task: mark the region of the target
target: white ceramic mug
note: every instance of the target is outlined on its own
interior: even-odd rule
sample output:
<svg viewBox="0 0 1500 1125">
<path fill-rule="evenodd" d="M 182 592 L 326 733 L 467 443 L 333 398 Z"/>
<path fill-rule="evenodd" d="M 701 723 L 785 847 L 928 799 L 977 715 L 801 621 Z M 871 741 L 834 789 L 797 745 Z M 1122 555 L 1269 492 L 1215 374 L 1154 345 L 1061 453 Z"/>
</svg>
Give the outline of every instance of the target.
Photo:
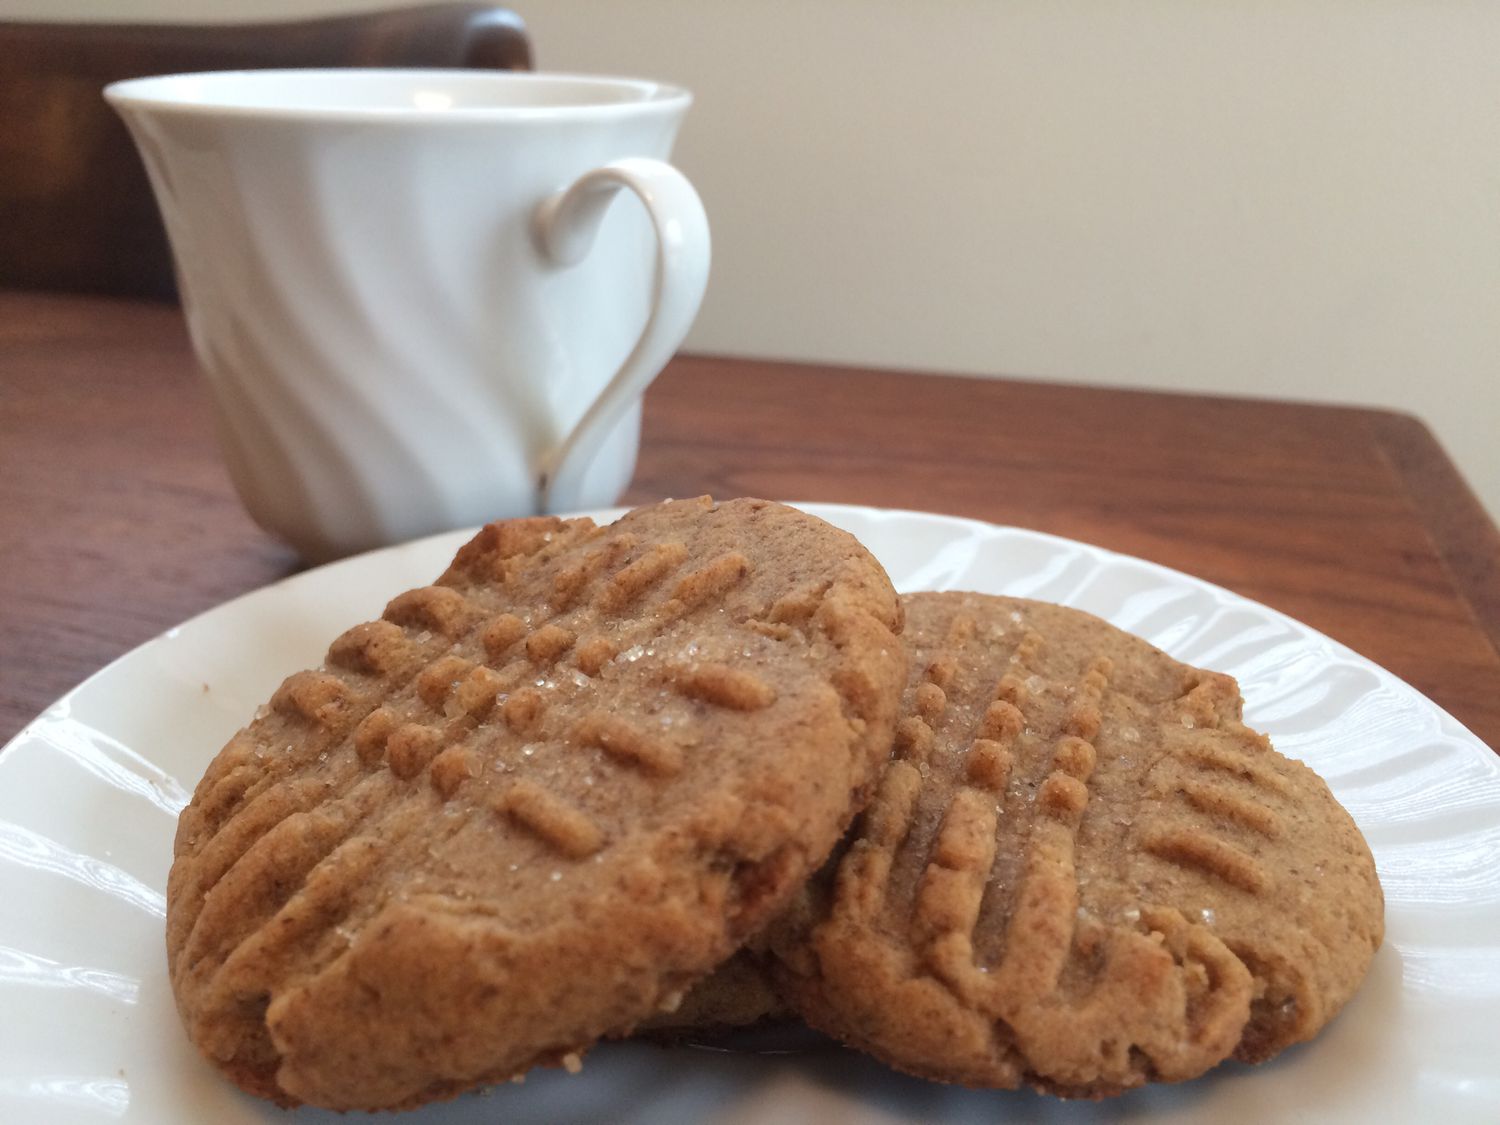
<svg viewBox="0 0 1500 1125">
<path fill-rule="evenodd" d="M 639 441 L 640 395 L 681 343 L 700 304 L 710 265 L 707 219 L 692 185 L 665 161 L 691 98 L 684 90 L 644 81 L 481 71 L 272 70 L 163 76 L 115 83 L 104 94 L 126 120 L 143 157 L 167 225 L 192 343 L 213 392 L 219 436 L 234 482 L 254 519 L 314 561 L 503 516 L 606 506 L 616 501 L 632 475 Z M 644 205 L 608 206 L 622 187 Z"/>
</svg>

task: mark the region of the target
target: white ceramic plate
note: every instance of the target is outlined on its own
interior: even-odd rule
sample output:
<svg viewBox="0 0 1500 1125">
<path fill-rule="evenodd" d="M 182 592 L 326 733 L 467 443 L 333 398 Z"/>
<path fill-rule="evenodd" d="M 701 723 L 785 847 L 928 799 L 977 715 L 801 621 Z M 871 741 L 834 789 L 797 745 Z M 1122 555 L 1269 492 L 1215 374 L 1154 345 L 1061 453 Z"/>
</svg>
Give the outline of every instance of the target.
<svg viewBox="0 0 1500 1125">
<path fill-rule="evenodd" d="M 1143 1090 L 1100 1104 L 1065 1103 L 1024 1092 L 970 1091 L 912 1080 L 818 1039 L 796 1053 L 766 1054 L 616 1043 L 592 1052 L 580 1077 L 553 1072 L 403 1117 L 419 1122 L 845 1122 L 1066 1120 L 1152 1116 L 1166 1121 L 1494 1121 L 1500 1118 L 1500 1068 L 1494 1052 L 1500 1017 L 1500 760 L 1456 721 L 1389 673 L 1281 614 L 1175 571 L 1066 540 L 936 515 L 823 505 L 804 506 L 868 543 L 902 590 L 959 588 L 1040 598 L 1087 608 L 1186 661 L 1233 673 L 1243 686 L 1248 721 L 1323 774 L 1370 840 L 1387 896 L 1388 937 L 1362 990 L 1321 1037 L 1258 1069 L 1229 1064 L 1190 1084 Z M 350 623 L 375 616 L 392 594 L 432 580 L 465 536 L 455 533 L 365 555 L 296 576 L 212 610 L 123 657 L 55 704 L 0 753 L 0 1122 L 126 1121 L 152 1123 L 351 1120 L 309 1109 L 286 1115 L 235 1090 L 195 1056 L 179 1027 L 165 975 L 162 933 L 164 890 L 176 815 L 211 756 L 290 671 L 319 662 L 328 641 Z"/>
</svg>

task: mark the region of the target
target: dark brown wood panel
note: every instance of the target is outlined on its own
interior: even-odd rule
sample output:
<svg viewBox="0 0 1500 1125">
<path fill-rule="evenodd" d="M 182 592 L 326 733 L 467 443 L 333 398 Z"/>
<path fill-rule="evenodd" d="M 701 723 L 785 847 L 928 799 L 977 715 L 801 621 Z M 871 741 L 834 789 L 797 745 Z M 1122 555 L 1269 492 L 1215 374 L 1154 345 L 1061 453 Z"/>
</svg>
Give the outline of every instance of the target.
<svg viewBox="0 0 1500 1125">
<path fill-rule="evenodd" d="M 0 22 L 0 242 L 0 286 L 174 298 L 175 284 L 165 232 L 142 164 L 122 121 L 101 97 L 103 86 L 120 79 L 192 71 L 281 67 L 460 67 L 530 69 L 530 43 L 519 17 L 507 9 L 483 3 L 454 2 L 288 21 L 223 24 Z"/>
<path fill-rule="evenodd" d="M 1440 447 L 1416 419 L 1373 410 L 690 356 L 676 359 L 648 394 L 643 447 L 630 501 L 704 493 L 845 502 L 946 512 L 1060 534 L 1149 559 L 1205 578 L 1301 619 L 1388 668 L 1438 702 L 1494 747 L 1500 744 L 1500 537 Z M 107 299 L 0 293 L 0 701 L 0 741 L 52 700 L 120 653 L 196 613 L 296 570 L 296 559 L 252 524 L 236 500 L 213 443 L 211 418 L 175 308 Z"/>
</svg>

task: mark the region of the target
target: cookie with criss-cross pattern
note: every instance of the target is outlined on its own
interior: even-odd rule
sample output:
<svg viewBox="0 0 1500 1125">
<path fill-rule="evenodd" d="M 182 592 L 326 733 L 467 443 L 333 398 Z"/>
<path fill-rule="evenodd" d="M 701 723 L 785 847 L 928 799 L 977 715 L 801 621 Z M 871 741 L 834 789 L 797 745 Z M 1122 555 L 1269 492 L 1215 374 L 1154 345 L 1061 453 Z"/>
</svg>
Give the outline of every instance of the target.
<svg viewBox="0 0 1500 1125">
<path fill-rule="evenodd" d="M 1241 698 L 1232 678 L 1183 665 L 1135 637 L 1077 610 L 1017 599 L 947 592 L 904 597 L 912 663 L 892 760 L 829 881 L 817 880 L 788 917 L 771 928 L 778 988 L 808 1022 L 914 1075 L 1003 1089 L 1026 1084 L 1070 1096 L 1103 1096 L 1148 1082 L 1189 1080 L 1229 1056 L 1256 1062 L 1315 1034 L 1354 993 L 1383 937 L 1382 896 L 1369 850 L 1353 822 L 1312 770 L 1281 755 L 1241 721 Z"/>
<path fill-rule="evenodd" d="M 715 505 L 706 499 L 644 507 L 601 529 L 588 520 L 537 518 L 492 524 L 463 548 L 437 584 L 396 597 L 380 620 L 352 628 L 332 644 L 324 667 L 290 676 L 262 714 L 215 757 L 180 821 L 168 891 L 167 939 L 172 983 L 184 1022 L 199 1049 L 244 1088 L 282 1103 L 365 1109 L 411 1106 L 551 1063 L 575 1068 L 587 1047 L 673 1003 L 779 909 L 828 853 L 864 801 L 889 750 L 906 663 L 899 603 L 881 567 L 851 536 L 797 510 L 753 499 Z"/>
</svg>

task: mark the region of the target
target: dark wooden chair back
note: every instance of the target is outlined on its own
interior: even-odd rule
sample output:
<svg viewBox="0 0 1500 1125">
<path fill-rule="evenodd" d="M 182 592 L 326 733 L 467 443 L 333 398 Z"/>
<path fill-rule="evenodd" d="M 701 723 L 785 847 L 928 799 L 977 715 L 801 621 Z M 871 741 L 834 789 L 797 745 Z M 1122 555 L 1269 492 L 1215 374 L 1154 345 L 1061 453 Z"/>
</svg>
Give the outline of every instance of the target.
<svg viewBox="0 0 1500 1125">
<path fill-rule="evenodd" d="M 505 9 L 478 3 L 450 3 L 293 22 L 220 25 L 0 23 L 0 287 L 95 292 L 171 299 L 176 295 L 169 248 L 144 169 L 122 122 L 100 95 L 105 84 L 125 78 L 192 71 L 281 67 L 444 67 L 530 69 L 530 44 L 520 19 Z"/>
</svg>

